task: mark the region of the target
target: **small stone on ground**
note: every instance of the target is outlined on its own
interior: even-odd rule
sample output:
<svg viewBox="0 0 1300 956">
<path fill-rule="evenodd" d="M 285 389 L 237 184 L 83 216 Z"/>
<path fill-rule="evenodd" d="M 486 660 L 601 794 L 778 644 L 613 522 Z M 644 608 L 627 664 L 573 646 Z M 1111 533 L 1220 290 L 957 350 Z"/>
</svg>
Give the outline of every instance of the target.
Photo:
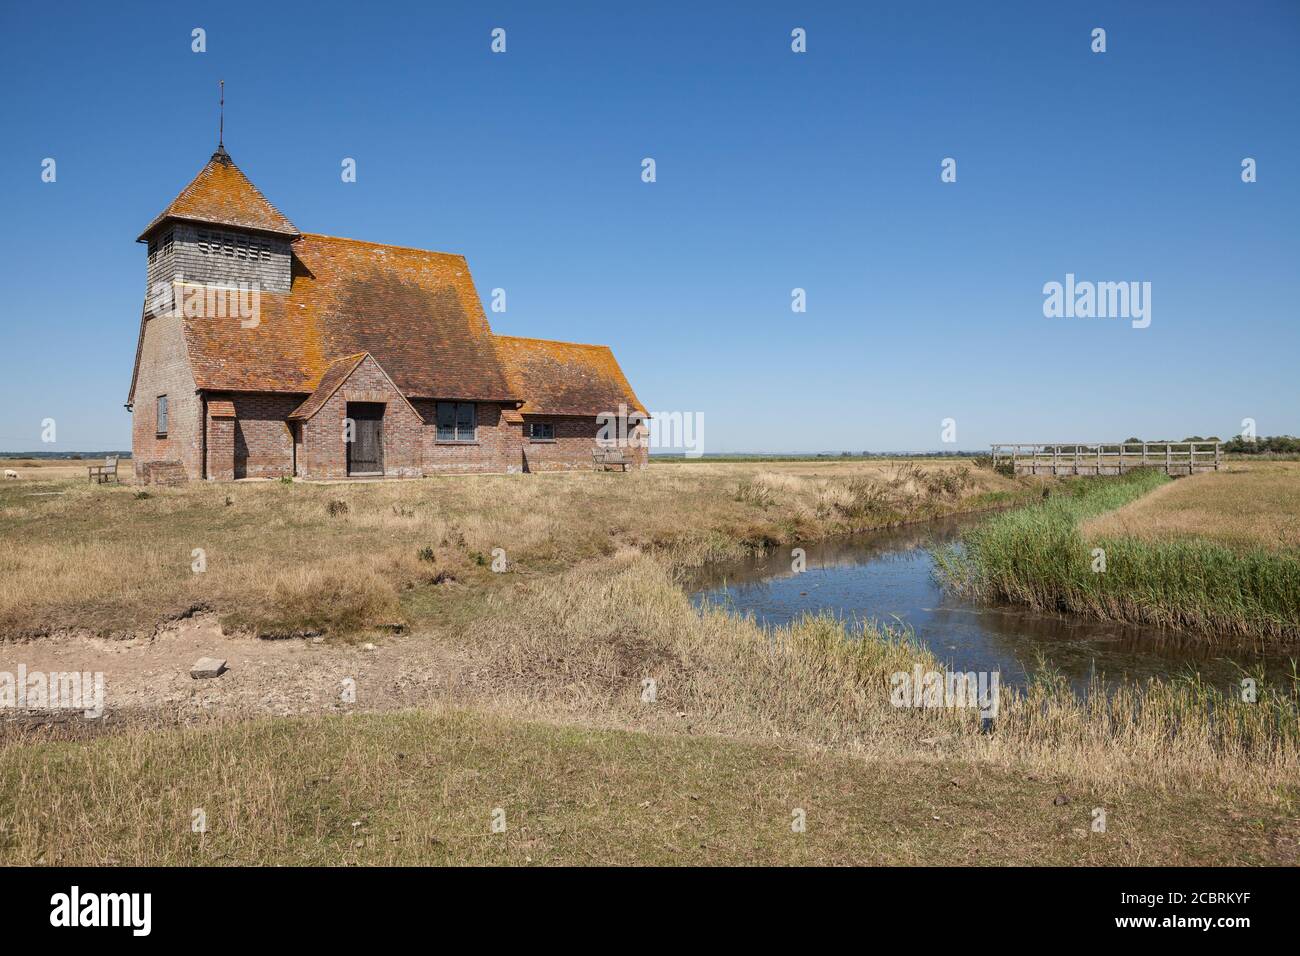
<svg viewBox="0 0 1300 956">
<path fill-rule="evenodd" d="M 195 679 L 205 679 L 219 677 L 226 669 L 226 660 L 207 657 L 202 657 L 191 667 L 190 676 Z"/>
</svg>

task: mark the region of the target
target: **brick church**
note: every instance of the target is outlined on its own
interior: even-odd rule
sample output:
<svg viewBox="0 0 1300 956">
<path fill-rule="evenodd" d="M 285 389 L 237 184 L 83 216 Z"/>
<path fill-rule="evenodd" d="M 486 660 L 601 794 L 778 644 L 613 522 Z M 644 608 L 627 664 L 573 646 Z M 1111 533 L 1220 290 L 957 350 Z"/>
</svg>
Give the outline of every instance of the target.
<svg viewBox="0 0 1300 956">
<path fill-rule="evenodd" d="M 147 289 L 127 407 L 133 412 L 133 459 L 138 480 L 273 478 L 413 477 L 446 472 L 506 473 L 594 467 L 598 443 L 631 433 L 634 440 L 618 451 L 634 467 L 645 467 L 645 412 L 608 347 L 493 334 L 463 256 L 301 232 L 272 205 L 220 147 L 199 174 L 145 229 L 138 240 L 147 245 Z"/>
</svg>

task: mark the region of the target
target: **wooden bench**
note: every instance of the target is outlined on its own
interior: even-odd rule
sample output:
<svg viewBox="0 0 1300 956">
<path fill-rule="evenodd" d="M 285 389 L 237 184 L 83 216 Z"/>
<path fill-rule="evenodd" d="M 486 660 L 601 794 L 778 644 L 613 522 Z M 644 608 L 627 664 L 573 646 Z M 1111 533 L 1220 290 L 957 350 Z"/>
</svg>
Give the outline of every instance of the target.
<svg viewBox="0 0 1300 956">
<path fill-rule="evenodd" d="M 88 465 L 89 481 L 97 483 L 105 483 L 111 479 L 117 482 L 118 478 L 118 456 L 108 456 L 103 465 Z"/>
<path fill-rule="evenodd" d="M 621 467 L 625 473 L 630 463 L 621 448 L 598 447 L 593 448 L 593 465 L 600 470 L 605 470 L 611 467 Z"/>
</svg>

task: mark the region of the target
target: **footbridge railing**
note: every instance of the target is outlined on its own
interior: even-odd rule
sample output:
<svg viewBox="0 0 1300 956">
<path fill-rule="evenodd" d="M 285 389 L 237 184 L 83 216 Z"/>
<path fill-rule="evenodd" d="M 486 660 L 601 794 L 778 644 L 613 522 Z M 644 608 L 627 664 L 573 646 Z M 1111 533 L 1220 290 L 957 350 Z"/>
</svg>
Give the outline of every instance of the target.
<svg viewBox="0 0 1300 956">
<path fill-rule="evenodd" d="M 1005 443 L 991 445 L 994 466 L 1010 466 L 1014 474 L 1087 475 L 1121 474 L 1136 468 L 1158 468 L 1174 475 L 1220 470 L 1222 463 L 1222 443 L 1216 441 L 1182 442 L 1058 443 Z"/>
</svg>

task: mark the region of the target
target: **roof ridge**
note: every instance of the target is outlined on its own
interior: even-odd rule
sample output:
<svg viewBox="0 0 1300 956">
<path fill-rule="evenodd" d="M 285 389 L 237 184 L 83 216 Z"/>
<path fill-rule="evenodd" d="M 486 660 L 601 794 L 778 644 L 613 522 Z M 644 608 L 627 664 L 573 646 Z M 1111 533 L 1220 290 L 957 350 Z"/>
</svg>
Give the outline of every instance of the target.
<svg viewBox="0 0 1300 956">
<path fill-rule="evenodd" d="M 304 232 L 299 234 L 299 239 L 319 239 L 407 251 L 462 259 L 466 258 L 464 254 L 451 252 L 385 243 L 347 237 L 335 236 L 322 233 L 314 233 Z"/>
<path fill-rule="evenodd" d="M 367 350 L 362 350 L 329 361 L 330 366 L 354 359 L 359 359 L 372 354 Z"/>
<path fill-rule="evenodd" d="M 504 338 L 515 339 L 520 341 L 537 342 L 600 349 L 611 350 L 609 345 L 597 343 L 590 343 L 576 342 L 565 340 L 551 339 L 536 337 L 512 335 L 493 333 L 495 338 Z"/>
</svg>

